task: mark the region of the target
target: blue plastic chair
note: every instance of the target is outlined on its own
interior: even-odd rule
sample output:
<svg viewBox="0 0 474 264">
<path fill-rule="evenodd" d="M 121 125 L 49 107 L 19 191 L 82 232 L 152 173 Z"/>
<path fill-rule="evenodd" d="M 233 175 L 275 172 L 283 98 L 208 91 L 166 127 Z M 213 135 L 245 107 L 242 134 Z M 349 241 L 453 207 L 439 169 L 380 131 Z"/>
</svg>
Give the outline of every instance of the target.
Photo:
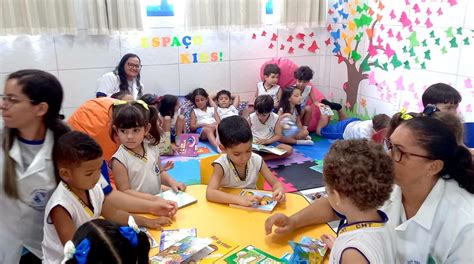
<svg viewBox="0 0 474 264">
<path fill-rule="evenodd" d="M 474 148 L 474 122 L 464 123 L 465 144 L 469 147 L 472 148 Z"/>
</svg>

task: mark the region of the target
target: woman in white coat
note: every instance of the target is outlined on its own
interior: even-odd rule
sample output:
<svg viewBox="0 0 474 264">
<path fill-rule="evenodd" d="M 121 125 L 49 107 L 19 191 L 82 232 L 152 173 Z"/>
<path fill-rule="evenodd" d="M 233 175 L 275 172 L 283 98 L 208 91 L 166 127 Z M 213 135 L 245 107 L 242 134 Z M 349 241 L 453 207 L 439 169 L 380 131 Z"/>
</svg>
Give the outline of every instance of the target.
<svg viewBox="0 0 474 264">
<path fill-rule="evenodd" d="M 29 252 L 37 257 L 36 262 L 42 257 L 41 244 L 43 233 L 44 209 L 51 194 L 57 186 L 58 181 L 56 177 L 51 153 L 56 140 L 70 129 L 61 121 L 60 113 L 63 96 L 63 89 L 56 77 L 49 73 L 38 70 L 20 70 L 9 75 L 6 80 L 1 105 L 2 114 L 4 125 L 1 129 L 2 137 L 2 149 L 0 153 L 0 213 L 0 263 L 18 263 L 23 252 Z"/>
<path fill-rule="evenodd" d="M 474 169 L 472 157 L 466 148 L 458 145 L 454 135 L 450 129 L 438 120 L 431 117 L 414 117 L 401 123 L 388 138 L 386 143 L 394 163 L 396 185 L 390 198 L 381 209 L 387 213 L 389 219 L 387 223 L 394 228 L 397 238 L 397 262 L 402 263 L 473 263 L 474 259 L 472 248 L 474 241 Z M 337 219 L 326 198 L 322 198 L 290 217 L 280 214 L 276 214 L 267 219 L 265 226 L 267 234 L 271 233 L 273 225 L 277 227 L 274 233 L 287 233 L 304 226 L 332 221 Z M 400 118 L 400 114 L 393 117 Z"/>
<path fill-rule="evenodd" d="M 123 56 L 118 65 L 113 72 L 109 72 L 105 74 L 98 79 L 97 84 L 96 97 L 109 97 L 114 94 L 121 91 L 127 91 L 133 96 L 135 100 L 139 98 L 143 95 L 143 85 L 140 80 L 140 72 L 142 67 L 140 58 L 136 54 L 128 53 Z"/>
</svg>

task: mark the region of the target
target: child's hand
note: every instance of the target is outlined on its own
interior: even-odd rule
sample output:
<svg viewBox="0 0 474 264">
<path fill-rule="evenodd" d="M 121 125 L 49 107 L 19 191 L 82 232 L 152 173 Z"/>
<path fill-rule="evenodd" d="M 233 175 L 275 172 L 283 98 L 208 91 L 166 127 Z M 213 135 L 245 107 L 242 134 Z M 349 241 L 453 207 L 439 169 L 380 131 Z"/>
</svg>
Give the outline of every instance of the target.
<svg viewBox="0 0 474 264">
<path fill-rule="evenodd" d="M 162 171 L 166 171 L 170 170 L 174 168 L 174 162 L 172 161 L 167 161 L 164 165 L 163 167 L 162 165 Z"/>
<path fill-rule="evenodd" d="M 292 232 L 296 229 L 295 224 L 293 219 L 283 214 L 279 213 L 276 214 L 266 219 L 265 224 L 265 230 L 267 235 L 271 234 L 274 225 L 277 228 L 273 231 L 277 234 L 288 234 Z"/>
<path fill-rule="evenodd" d="M 265 139 L 257 139 L 256 138 L 255 143 L 261 145 L 266 145 L 267 144 L 267 140 Z"/>
<path fill-rule="evenodd" d="M 278 190 L 273 191 L 273 199 L 277 201 L 278 203 L 282 203 L 286 201 L 286 197 L 284 191 L 280 189 L 276 189 Z"/>
<path fill-rule="evenodd" d="M 143 222 L 143 224 L 145 227 L 155 229 L 162 230 L 162 227 L 171 225 L 172 221 L 170 218 L 161 216 L 163 217 L 153 218 L 145 218 Z"/>
<path fill-rule="evenodd" d="M 175 182 L 171 184 L 170 183 L 170 187 L 174 190 L 173 191 L 177 192 L 180 191 L 184 191 L 186 189 L 186 185 L 184 183 L 180 182 Z"/>
<path fill-rule="evenodd" d="M 176 202 L 168 200 L 166 200 L 157 196 L 157 198 L 155 202 L 154 200 L 152 206 L 149 211 L 149 212 L 155 215 L 162 216 L 173 217 L 176 213 L 178 209 L 178 206 Z"/>
<path fill-rule="evenodd" d="M 335 237 L 331 235 L 325 234 L 324 233 L 321 237 L 322 242 L 326 244 L 326 246 L 330 249 L 332 249 L 335 239 Z"/>
<path fill-rule="evenodd" d="M 259 204 L 261 200 L 261 197 L 252 195 L 245 195 L 240 197 L 239 205 L 240 205 L 244 206 L 249 207 L 256 204 Z"/>
</svg>

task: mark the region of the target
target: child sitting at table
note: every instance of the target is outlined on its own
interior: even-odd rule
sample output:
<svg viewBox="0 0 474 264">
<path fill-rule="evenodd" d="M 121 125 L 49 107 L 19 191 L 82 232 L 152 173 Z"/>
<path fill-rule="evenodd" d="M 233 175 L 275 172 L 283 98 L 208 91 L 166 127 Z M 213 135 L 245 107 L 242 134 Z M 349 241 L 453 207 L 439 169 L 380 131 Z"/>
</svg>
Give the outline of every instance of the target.
<svg viewBox="0 0 474 264">
<path fill-rule="evenodd" d="M 46 206 L 44 222 L 44 235 L 42 243 L 42 249 L 45 263 L 59 263 L 63 257 L 63 246 L 67 241 L 71 240 L 76 229 L 84 223 L 102 216 L 120 224 L 126 224 L 130 214 L 121 210 L 117 210 L 109 200 L 104 200 L 104 194 L 99 181 L 102 164 L 102 151 L 99 145 L 88 135 L 77 131 L 72 131 L 63 135 L 54 146 L 53 153 L 53 158 L 57 172 L 61 180 Z M 151 218 L 136 216 L 137 223 L 143 226 L 161 229 L 161 225 L 168 225 L 172 222 L 169 217 Z"/>
<path fill-rule="evenodd" d="M 221 187 L 230 188 L 242 188 L 256 189 L 256 184 L 260 173 L 272 187 L 274 199 L 279 202 L 285 202 L 285 193 L 282 185 L 270 171 L 261 156 L 252 152 L 252 132 L 249 125 L 245 119 L 239 116 L 231 116 L 222 120 L 218 128 L 220 143 L 220 147 L 225 153 L 215 160 L 213 164 L 214 171 L 208 184 L 206 194 L 207 200 L 220 203 L 235 204 L 243 206 L 250 206 L 260 201 L 257 196 L 241 196 L 237 194 L 230 194 L 220 190 Z"/>
<path fill-rule="evenodd" d="M 384 212 L 377 209 L 389 198 L 392 191 L 394 176 L 394 168 L 392 160 L 383 150 L 382 146 L 365 140 L 344 140 L 336 141 L 331 147 L 324 160 L 323 176 L 326 184 L 327 198 L 336 215 L 342 219 L 338 229 L 338 237 L 334 240 L 328 235 L 323 235 L 322 239 L 330 248 L 333 241 L 330 258 L 330 263 L 395 263 L 396 251 L 395 233 L 391 227 L 386 225 L 388 218 Z"/>
<path fill-rule="evenodd" d="M 150 247 L 150 243 L 147 234 L 139 230 L 133 218 L 129 217 L 129 226 L 121 226 L 113 222 L 102 219 L 96 219 L 85 223 L 78 228 L 74 235 L 73 239 L 66 243 L 64 249 L 65 256 L 62 262 L 67 264 L 84 263 L 128 263 L 147 264 Z"/>
</svg>

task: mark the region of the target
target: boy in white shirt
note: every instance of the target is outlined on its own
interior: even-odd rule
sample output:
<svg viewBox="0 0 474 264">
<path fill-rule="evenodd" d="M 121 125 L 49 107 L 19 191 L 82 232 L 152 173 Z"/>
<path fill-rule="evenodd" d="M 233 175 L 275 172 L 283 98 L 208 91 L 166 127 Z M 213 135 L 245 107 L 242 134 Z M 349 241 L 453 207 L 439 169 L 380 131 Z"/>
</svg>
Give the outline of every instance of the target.
<svg viewBox="0 0 474 264">
<path fill-rule="evenodd" d="M 365 120 L 363 121 L 357 118 L 346 118 L 339 121 L 335 123 L 329 124 L 330 118 L 329 116 L 322 115 L 318 123 L 317 127 L 316 132 L 319 136 L 331 139 L 365 139 L 370 140 L 374 134 L 382 129 L 387 128 L 390 122 L 390 117 L 385 114 L 379 114 L 374 116 L 372 120 Z"/>
<path fill-rule="evenodd" d="M 249 115 L 248 121 L 250 125 L 253 136 L 253 140 L 255 144 L 270 145 L 285 150 L 286 154 L 280 155 L 265 153 L 261 153 L 264 160 L 268 160 L 284 158 L 290 156 L 293 152 L 293 148 L 287 144 L 283 144 L 279 142 L 282 136 L 279 114 L 272 112 L 274 106 L 274 102 L 271 96 L 267 95 L 261 95 L 256 98 L 254 104 L 255 112 Z"/>
<path fill-rule="evenodd" d="M 230 92 L 226 90 L 222 90 L 217 93 L 215 97 L 212 97 L 209 102 L 211 106 L 216 110 L 215 118 L 218 124 L 223 119 L 230 116 L 239 115 L 238 107 L 240 102 L 240 95 L 231 96 Z M 217 101 L 217 105 L 216 102 L 214 102 Z"/>
<path fill-rule="evenodd" d="M 386 154 L 381 145 L 364 140 L 346 140 L 334 142 L 324 160 L 323 176 L 326 183 L 327 198 L 336 215 L 342 219 L 339 226 L 336 239 L 328 235 L 323 235 L 322 239 L 331 248 L 330 263 L 395 263 L 396 253 L 396 238 L 393 228 L 387 225 L 388 217 L 383 211 L 377 210 L 389 198 L 392 191 L 394 176 L 394 167 L 391 158 Z"/>
<path fill-rule="evenodd" d="M 280 68 L 275 64 L 267 64 L 264 68 L 264 82 L 257 82 L 257 89 L 255 97 L 262 95 L 270 95 L 274 102 L 274 108 L 278 110 L 278 107 L 282 92 L 279 85 L 277 84 L 279 79 L 280 73 Z"/>
</svg>

